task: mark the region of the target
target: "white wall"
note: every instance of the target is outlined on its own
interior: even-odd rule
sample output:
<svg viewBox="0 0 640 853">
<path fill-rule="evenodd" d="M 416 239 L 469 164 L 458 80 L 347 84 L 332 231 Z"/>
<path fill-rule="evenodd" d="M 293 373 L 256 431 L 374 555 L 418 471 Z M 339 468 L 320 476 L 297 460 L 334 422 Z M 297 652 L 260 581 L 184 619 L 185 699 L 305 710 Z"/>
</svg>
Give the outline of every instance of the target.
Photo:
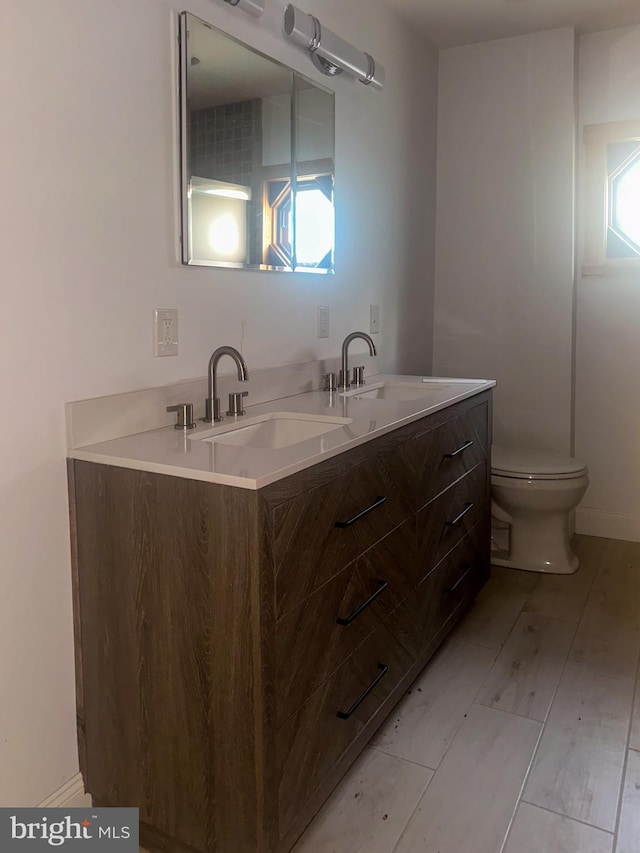
<svg viewBox="0 0 640 853">
<path fill-rule="evenodd" d="M 629 278 L 582 278 L 578 280 L 577 305 L 576 454 L 588 461 L 591 484 L 577 515 L 577 530 L 581 532 L 640 541 L 640 274 Z M 583 166 L 582 129 L 585 125 L 624 120 L 640 119 L 640 26 L 586 35 L 579 41 L 579 149 Z M 582 230 L 579 226 L 578 261 L 582 259 Z"/>
<path fill-rule="evenodd" d="M 267 166 L 290 164 L 291 160 L 291 93 L 275 95 L 262 99 L 261 109 L 262 121 L 262 165 Z"/>
<path fill-rule="evenodd" d="M 573 280 L 574 33 L 566 28 L 446 50 L 440 56 L 438 116 L 436 285 L 434 339 L 434 370 L 435 374 L 495 378 L 494 441 L 500 444 L 534 446 L 568 453 L 571 439 Z"/>
<path fill-rule="evenodd" d="M 296 94 L 297 124 L 296 156 L 298 161 L 308 161 L 328 158 L 332 160 L 334 151 L 333 106 L 331 98 L 323 91 L 317 88 L 299 89 Z M 266 166 L 289 164 L 291 159 L 291 96 L 287 94 L 262 99 L 262 164 Z"/>
<path fill-rule="evenodd" d="M 371 301 L 382 305 L 382 331 L 377 340 L 384 368 L 421 372 L 430 369 L 432 283 L 436 57 L 375 0 L 314 0 L 314 11 L 325 24 L 375 56 L 387 68 L 387 88 L 380 94 L 345 76 L 329 83 L 336 89 L 337 275 L 326 277 L 183 268 L 176 262 L 171 37 L 171 0 L 23 0 L 0 7 L 0 28 L 6 35 L 0 57 L 3 125 L 0 140 L 2 186 L 0 226 L 3 323 L 0 341 L 4 411 L 0 426 L 0 805 L 31 805 L 42 800 L 77 771 L 74 710 L 70 570 L 65 469 L 64 402 L 202 375 L 212 349 L 221 344 L 241 345 L 250 368 L 337 355 L 344 334 L 367 326 Z M 186 8 L 312 77 L 317 74 L 304 55 L 280 35 L 284 0 L 271 0 L 261 21 L 212 0 L 176 0 L 175 11 Z M 180 357 L 160 360 L 151 357 L 151 320 L 154 307 L 177 307 L 180 314 Z M 315 339 L 316 305 L 330 305 L 332 336 L 327 342 Z"/>
</svg>

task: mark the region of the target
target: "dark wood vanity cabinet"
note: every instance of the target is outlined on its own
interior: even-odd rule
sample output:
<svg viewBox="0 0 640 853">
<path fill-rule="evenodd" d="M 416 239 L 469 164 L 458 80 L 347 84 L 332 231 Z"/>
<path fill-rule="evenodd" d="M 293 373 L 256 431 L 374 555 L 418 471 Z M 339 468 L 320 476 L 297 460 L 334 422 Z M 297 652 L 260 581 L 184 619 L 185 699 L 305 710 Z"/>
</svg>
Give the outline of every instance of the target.
<svg viewBox="0 0 640 853">
<path fill-rule="evenodd" d="M 139 806 L 142 844 L 152 850 L 218 853 L 283 853 L 288 850 L 488 578 L 491 396 L 487 391 L 257 491 L 80 461 L 69 461 L 74 572 L 78 723 L 81 762 L 86 788 L 98 806 Z"/>
</svg>

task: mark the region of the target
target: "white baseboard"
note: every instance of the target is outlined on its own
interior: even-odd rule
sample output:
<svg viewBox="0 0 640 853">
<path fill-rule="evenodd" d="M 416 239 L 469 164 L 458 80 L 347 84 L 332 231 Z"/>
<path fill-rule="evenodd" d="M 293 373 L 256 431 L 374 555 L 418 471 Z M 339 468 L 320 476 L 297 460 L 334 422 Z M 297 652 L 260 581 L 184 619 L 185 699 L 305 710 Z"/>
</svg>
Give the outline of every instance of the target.
<svg viewBox="0 0 640 853">
<path fill-rule="evenodd" d="M 620 513 L 614 513 L 602 510 L 578 507 L 576 514 L 576 533 L 621 540 L 640 542 L 640 516 Z"/>
<path fill-rule="evenodd" d="M 92 803 L 90 795 L 85 793 L 82 775 L 78 773 L 42 802 L 38 804 L 38 808 L 71 808 L 90 807 Z"/>
</svg>

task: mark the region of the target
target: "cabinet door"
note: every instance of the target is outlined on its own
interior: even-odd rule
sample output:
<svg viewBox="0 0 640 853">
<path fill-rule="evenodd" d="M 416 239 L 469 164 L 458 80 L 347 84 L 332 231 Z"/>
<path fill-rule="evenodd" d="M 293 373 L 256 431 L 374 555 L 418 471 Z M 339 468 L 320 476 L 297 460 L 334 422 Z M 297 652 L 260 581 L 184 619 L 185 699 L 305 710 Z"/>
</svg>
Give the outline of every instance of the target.
<svg viewBox="0 0 640 853">
<path fill-rule="evenodd" d="M 480 464 L 472 471 L 436 498 L 418 513 L 417 524 L 417 561 L 418 581 L 425 577 L 467 534 L 486 514 L 488 505 L 487 498 L 487 478 L 485 464 Z"/>
<path fill-rule="evenodd" d="M 366 638 L 409 595 L 414 594 L 415 522 L 411 519 L 402 524 L 280 620 L 276 629 L 276 701 L 278 718 L 282 723 Z"/>
<path fill-rule="evenodd" d="M 390 532 L 412 514 L 412 496 L 408 479 L 412 477 L 401 450 L 397 449 L 378 456 L 347 471 L 330 482 L 309 490 L 277 506 L 273 512 L 274 534 L 274 557 L 276 584 L 276 608 L 278 618 L 301 602 L 310 594 Z"/>
<path fill-rule="evenodd" d="M 418 588 L 418 608 L 420 632 L 420 650 L 425 651 L 433 639 L 448 621 L 473 599 L 489 577 L 489 542 L 490 528 L 488 523 L 483 520 L 447 556 L 423 581 Z"/>
<path fill-rule="evenodd" d="M 412 450 L 417 478 L 417 491 L 418 507 L 422 507 L 429 501 L 474 468 L 488 457 L 489 413 L 489 405 L 486 401 L 471 409 L 425 432 L 414 439 Z"/>
<path fill-rule="evenodd" d="M 277 747 L 280 780 L 279 797 L 280 835 L 284 835 L 298 812 L 352 742 L 362 731 L 381 705 L 412 666 L 414 658 L 385 626 L 381 625 L 331 677 L 287 721 L 278 732 Z"/>
</svg>

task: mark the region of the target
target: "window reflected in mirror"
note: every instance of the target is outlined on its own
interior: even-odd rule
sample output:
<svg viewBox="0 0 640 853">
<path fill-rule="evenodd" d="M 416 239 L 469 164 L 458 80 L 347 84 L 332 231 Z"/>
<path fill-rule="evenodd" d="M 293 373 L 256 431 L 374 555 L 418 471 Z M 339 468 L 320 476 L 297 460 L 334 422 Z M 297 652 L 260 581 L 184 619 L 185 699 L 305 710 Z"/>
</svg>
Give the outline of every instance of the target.
<svg viewBox="0 0 640 853">
<path fill-rule="evenodd" d="M 331 175 L 302 175 L 297 178 L 294 191 L 290 180 L 270 181 L 267 186 L 266 214 L 268 219 L 267 233 L 270 241 L 265 254 L 271 264 L 288 266 L 297 271 L 327 271 L 333 268 L 334 211 L 333 206 L 333 183 Z"/>
<path fill-rule="evenodd" d="M 315 85 L 295 72 L 240 43 L 186 12 L 180 16 L 181 75 L 181 105 L 182 259 L 185 264 L 249 269 L 333 273 L 334 267 L 334 94 Z"/>
</svg>

